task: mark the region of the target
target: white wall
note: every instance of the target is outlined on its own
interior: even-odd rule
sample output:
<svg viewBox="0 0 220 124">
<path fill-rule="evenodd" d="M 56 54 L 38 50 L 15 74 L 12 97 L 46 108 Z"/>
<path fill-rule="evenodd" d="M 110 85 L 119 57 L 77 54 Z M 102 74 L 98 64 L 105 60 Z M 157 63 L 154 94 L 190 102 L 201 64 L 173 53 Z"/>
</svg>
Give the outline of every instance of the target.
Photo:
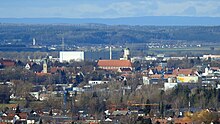
<svg viewBox="0 0 220 124">
<path fill-rule="evenodd" d="M 82 51 L 60 51 L 60 62 L 66 62 L 64 61 L 69 62 L 72 60 L 77 61 L 84 61 L 84 52 Z"/>
<path fill-rule="evenodd" d="M 146 76 L 143 76 L 143 84 L 146 85 L 150 84 L 150 80 L 149 82 L 150 79 Z"/>
<path fill-rule="evenodd" d="M 169 89 L 171 89 L 178 85 L 178 83 L 164 83 L 164 87 L 165 91 Z"/>
<path fill-rule="evenodd" d="M 103 84 L 108 83 L 110 82 L 108 81 L 89 81 L 88 83 L 91 85 Z"/>
</svg>

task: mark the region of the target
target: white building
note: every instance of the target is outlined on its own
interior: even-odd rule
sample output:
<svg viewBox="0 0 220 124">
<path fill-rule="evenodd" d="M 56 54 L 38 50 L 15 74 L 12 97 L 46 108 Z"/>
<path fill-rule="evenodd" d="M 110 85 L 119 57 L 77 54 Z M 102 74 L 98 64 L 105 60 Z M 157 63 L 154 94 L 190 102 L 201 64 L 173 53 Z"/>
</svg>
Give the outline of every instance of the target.
<svg viewBox="0 0 220 124">
<path fill-rule="evenodd" d="M 177 83 L 164 83 L 164 89 L 165 91 L 169 89 L 171 89 L 177 86 L 179 84 Z"/>
<path fill-rule="evenodd" d="M 89 81 L 88 84 L 92 85 L 105 84 L 109 83 L 109 81 Z"/>
<path fill-rule="evenodd" d="M 60 62 L 70 62 L 71 60 L 74 61 L 84 61 L 84 52 L 82 51 L 60 51 L 59 58 L 60 56 Z"/>
<path fill-rule="evenodd" d="M 202 59 L 208 60 L 210 58 L 213 60 L 219 60 L 220 59 L 220 55 L 213 55 L 209 54 L 211 55 L 203 55 Z"/>
<path fill-rule="evenodd" d="M 150 80 L 149 82 L 150 79 L 146 76 L 143 76 L 143 84 L 146 85 L 150 84 Z"/>
</svg>

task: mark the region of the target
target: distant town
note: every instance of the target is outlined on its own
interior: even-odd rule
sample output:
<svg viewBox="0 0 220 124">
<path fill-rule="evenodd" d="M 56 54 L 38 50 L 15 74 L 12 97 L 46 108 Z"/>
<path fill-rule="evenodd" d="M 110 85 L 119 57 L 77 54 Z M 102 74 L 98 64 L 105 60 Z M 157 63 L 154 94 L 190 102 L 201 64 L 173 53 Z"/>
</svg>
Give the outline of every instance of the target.
<svg viewBox="0 0 220 124">
<path fill-rule="evenodd" d="M 107 44 L 88 44 L 86 39 L 84 43 L 70 44 L 70 39 L 66 39 L 63 34 L 57 41 L 61 44 L 51 43 L 43 43 L 43 39 L 33 37 L 11 38 L 1 39 L 0 48 L 0 124 L 66 124 L 70 123 L 83 124 L 162 124 L 190 124 L 195 123 L 216 124 L 220 123 L 220 110 L 220 52 L 219 43 L 214 41 L 210 42 L 178 39 L 169 39 L 173 36 L 158 38 L 162 35 L 160 33 L 152 36 L 148 42 L 135 42 L 125 41 L 116 43 L 110 42 Z M 157 27 L 161 32 L 167 32 L 161 28 L 166 29 L 166 27 Z M 122 27 L 126 30 L 131 31 L 127 26 Z M 169 29 L 174 31 L 175 27 L 169 27 Z M 194 29 L 191 26 L 186 28 Z M 143 29 L 138 26 L 138 30 Z M 47 36 L 47 41 L 51 36 Z M 214 27 L 215 31 L 219 28 Z M 137 28 L 131 27 L 132 30 Z M 99 35 L 103 34 L 99 31 Z M 128 40 L 132 40 L 131 36 Z M 155 27 L 149 27 L 154 29 Z"/>
</svg>

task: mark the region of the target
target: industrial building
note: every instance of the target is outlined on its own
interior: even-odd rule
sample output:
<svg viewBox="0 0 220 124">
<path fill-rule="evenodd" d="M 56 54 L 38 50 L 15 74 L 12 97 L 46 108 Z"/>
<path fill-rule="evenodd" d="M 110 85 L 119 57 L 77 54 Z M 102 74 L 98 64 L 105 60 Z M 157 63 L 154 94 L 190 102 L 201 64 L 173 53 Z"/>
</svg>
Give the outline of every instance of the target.
<svg viewBox="0 0 220 124">
<path fill-rule="evenodd" d="M 82 51 L 60 51 L 59 56 L 59 58 L 60 62 L 64 62 L 77 61 L 84 61 L 84 52 Z"/>
</svg>

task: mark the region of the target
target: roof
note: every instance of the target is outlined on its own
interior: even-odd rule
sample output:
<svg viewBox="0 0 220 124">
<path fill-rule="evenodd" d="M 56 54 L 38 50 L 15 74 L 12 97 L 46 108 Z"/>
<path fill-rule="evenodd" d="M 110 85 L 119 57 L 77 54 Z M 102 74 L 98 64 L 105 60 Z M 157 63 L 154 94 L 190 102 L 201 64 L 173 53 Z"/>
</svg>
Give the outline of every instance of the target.
<svg viewBox="0 0 220 124">
<path fill-rule="evenodd" d="M 173 71 L 173 75 L 177 75 L 182 74 L 186 76 L 189 75 L 193 74 L 193 69 L 176 69 Z"/>
<path fill-rule="evenodd" d="M 132 67 L 131 61 L 129 60 L 99 60 L 98 62 L 98 66 L 103 67 Z"/>
<path fill-rule="evenodd" d="M 52 67 L 50 71 L 52 72 L 50 73 L 55 73 L 59 70 L 62 70 L 63 72 L 64 68 L 62 67 Z"/>
<path fill-rule="evenodd" d="M 37 76 L 45 76 L 52 75 L 50 73 L 36 73 Z"/>
<path fill-rule="evenodd" d="M 14 66 L 15 65 L 15 61 L 11 60 L 2 60 L 1 58 L 0 62 L 2 65 L 7 66 Z"/>
<path fill-rule="evenodd" d="M 158 118 L 153 120 L 155 121 L 153 122 L 158 123 L 156 122 L 163 123 L 167 123 L 167 120 L 165 119 L 160 119 Z"/>
<path fill-rule="evenodd" d="M 213 70 L 219 70 L 219 67 L 209 67 Z"/>
<path fill-rule="evenodd" d="M 162 75 L 160 74 L 155 74 L 153 75 L 149 75 L 150 78 L 158 79 L 162 77 Z"/>
<path fill-rule="evenodd" d="M 174 121 L 175 123 L 186 124 L 191 124 L 192 122 L 192 120 L 187 117 L 183 117 L 185 118 L 175 118 Z"/>
<path fill-rule="evenodd" d="M 163 79 L 164 77 L 164 79 L 176 77 L 176 75 L 166 74 L 165 73 Z"/>
</svg>

